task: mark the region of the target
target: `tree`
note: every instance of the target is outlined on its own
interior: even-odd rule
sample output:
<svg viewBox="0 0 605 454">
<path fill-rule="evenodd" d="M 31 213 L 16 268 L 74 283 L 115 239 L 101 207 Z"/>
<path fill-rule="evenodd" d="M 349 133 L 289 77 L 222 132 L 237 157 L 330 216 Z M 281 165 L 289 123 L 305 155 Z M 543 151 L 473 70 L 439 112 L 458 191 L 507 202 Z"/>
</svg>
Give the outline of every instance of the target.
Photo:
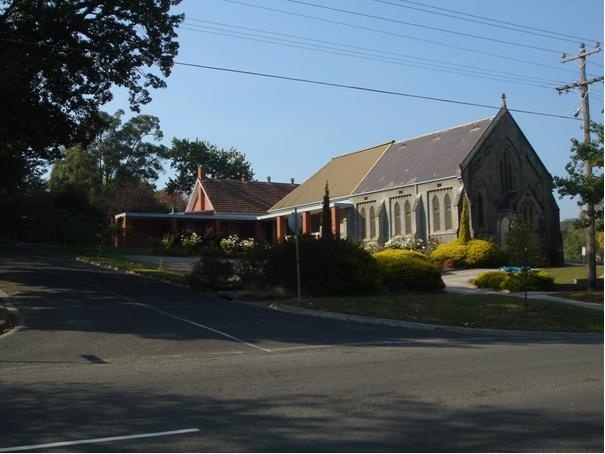
<svg viewBox="0 0 605 454">
<path fill-rule="evenodd" d="M 123 182 L 154 181 L 158 179 L 158 173 L 162 170 L 161 159 L 165 152 L 165 146 L 148 142 L 148 138 L 158 142 L 163 137 L 157 117 L 146 115 L 138 115 L 132 118 L 122 125 L 123 110 L 118 110 L 113 116 L 103 113 L 105 127 L 101 129 L 93 141 L 87 146 L 79 144 L 67 150 L 63 159 L 55 161 L 51 174 L 50 182 L 51 186 L 63 184 L 67 182 L 86 185 L 98 189 L 107 188 Z"/>
<path fill-rule="evenodd" d="M 535 245 L 533 230 L 533 225 L 529 222 L 519 219 L 514 219 L 511 223 L 510 228 L 506 235 L 507 252 L 509 253 L 511 264 L 522 267 L 522 288 L 524 292 L 525 307 L 527 310 L 527 280 L 530 266 L 539 263 L 541 256 L 541 249 Z"/>
<path fill-rule="evenodd" d="M 206 175 L 215 175 L 223 178 L 251 180 L 254 175 L 250 164 L 246 159 L 245 155 L 232 148 L 225 150 L 205 141 L 173 138 L 171 149 L 166 150 L 164 157 L 170 160 L 170 166 L 175 172 L 176 176 L 168 181 L 166 189 L 169 193 L 189 193 L 194 185 L 197 175 L 197 166 L 202 166 L 205 170 Z"/>
<path fill-rule="evenodd" d="M 457 237 L 458 241 L 464 244 L 471 240 L 470 223 L 468 207 L 466 196 L 463 193 L 462 197 L 463 201 L 462 209 Z"/>
<path fill-rule="evenodd" d="M 592 289 L 596 287 L 596 270 L 595 249 L 589 245 L 594 245 L 594 233 L 596 220 L 603 218 L 604 179 L 603 174 L 604 154 L 603 143 L 603 125 L 592 122 L 590 128 L 597 136 L 597 141 L 580 142 L 576 139 L 571 139 L 571 161 L 566 165 L 567 177 L 554 177 L 554 184 L 561 196 L 579 197 L 578 205 L 586 208 L 582 216 L 586 230 L 587 242 L 588 288 Z M 585 163 L 590 163 L 592 171 L 587 173 Z"/>
<path fill-rule="evenodd" d="M 329 189 L 328 182 L 326 182 L 325 189 L 322 206 L 321 225 L 321 238 L 325 240 L 333 239 L 332 230 L 332 221 L 330 208 L 330 204 Z"/>
<path fill-rule="evenodd" d="M 130 96 L 130 107 L 135 111 L 151 100 L 149 90 L 166 87 L 164 78 L 169 76 L 178 48 L 176 29 L 183 19 L 183 15 L 171 15 L 168 10 L 181 0 L 156 0 L 120 2 L 105 0 L 42 1 L 0 0 L 0 35 L 2 64 L 0 68 L 0 133 L 1 152 L 14 154 L 33 149 L 40 158 L 55 158 L 62 146 L 71 146 L 79 142 L 86 143 L 92 138 L 91 134 L 102 124 L 102 117 L 98 116 L 100 106 L 112 99 L 111 86 L 126 87 Z"/>
</svg>

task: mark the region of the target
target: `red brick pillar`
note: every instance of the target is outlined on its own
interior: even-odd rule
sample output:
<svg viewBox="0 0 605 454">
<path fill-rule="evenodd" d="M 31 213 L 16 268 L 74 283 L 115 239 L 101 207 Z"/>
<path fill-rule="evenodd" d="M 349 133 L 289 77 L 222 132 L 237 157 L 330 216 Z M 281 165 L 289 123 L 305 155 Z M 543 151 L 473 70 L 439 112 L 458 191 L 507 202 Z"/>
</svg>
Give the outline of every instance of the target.
<svg viewBox="0 0 605 454">
<path fill-rule="evenodd" d="M 170 226 L 170 230 L 172 234 L 176 234 L 178 232 L 178 228 L 177 219 L 171 219 Z"/>
<path fill-rule="evenodd" d="M 217 236 L 221 233 L 222 225 L 221 220 L 215 219 L 214 222 L 214 232 Z"/>
<path fill-rule="evenodd" d="M 122 220 L 121 236 L 122 238 L 122 246 L 127 246 L 127 218 L 125 214 Z"/>
<path fill-rule="evenodd" d="M 280 242 L 285 240 L 286 232 L 286 221 L 285 217 L 279 215 L 276 219 L 276 238 L 277 242 Z"/>
<path fill-rule="evenodd" d="M 331 213 L 332 231 L 333 237 L 337 239 L 340 238 L 340 223 L 339 208 L 335 207 L 331 207 Z"/>
<path fill-rule="evenodd" d="M 312 232 L 311 216 L 311 212 L 307 211 L 308 212 L 303 212 L 301 213 L 302 217 L 302 234 L 305 235 L 310 235 Z"/>
</svg>

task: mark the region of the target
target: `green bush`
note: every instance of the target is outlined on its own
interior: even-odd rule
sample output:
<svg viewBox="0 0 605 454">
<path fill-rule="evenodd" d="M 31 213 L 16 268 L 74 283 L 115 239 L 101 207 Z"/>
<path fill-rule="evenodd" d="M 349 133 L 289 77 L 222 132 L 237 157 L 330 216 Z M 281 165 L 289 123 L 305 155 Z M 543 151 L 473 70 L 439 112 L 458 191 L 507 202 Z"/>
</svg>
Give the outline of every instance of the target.
<svg viewBox="0 0 605 454">
<path fill-rule="evenodd" d="M 544 272 L 538 271 L 531 271 L 527 273 L 525 285 L 525 289 L 531 291 L 550 290 L 554 285 L 554 280 L 551 276 Z M 507 273 L 507 279 L 502 283 L 501 288 L 516 292 L 524 290 L 524 277 L 522 272 L 517 273 Z"/>
<path fill-rule="evenodd" d="M 495 267 L 504 265 L 506 262 L 506 255 L 502 249 L 494 243 L 488 241 L 475 239 L 466 243 L 467 251 L 464 261 L 465 265 L 472 268 L 479 267 Z"/>
<path fill-rule="evenodd" d="M 392 291 L 411 290 L 436 290 L 444 288 L 444 284 L 441 277 L 440 270 L 435 266 L 428 262 L 425 256 L 417 252 L 401 250 L 386 250 L 373 255 L 380 266 L 384 286 Z"/>
<path fill-rule="evenodd" d="M 499 271 L 494 271 L 492 272 L 488 272 L 482 273 L 475 278 L 473 283 L 479 288 L 501 289 L 503 282 L 508 278 L 507 273 Z"/>
<path fill-rule="evenodd" d="M 431 261 L 442 266 L 447 262 L 450 267 L 467 267 L 472 268 L 501 266 L 506 263 L 506 254 L 494 243 L 488 241 L 475 239 L 463 244 L 460 240 L 455 240 L 449 243 L 440 245 L 431 253 L 430 258 Z"/>
<path fill-rule="evenodd" d="M 441 244 L 434 249 L 429 256 L 431 261 L 432 262 L 442 266 L 445 261 L 451 261 L 453 266 L 463 266 L 467 251 L 467 245 L 456 240 L 449 243 Z"/>
<path fill-rule="evenodd" d="M 474 283 L 477 287 L 482 288 L 501 289 L 518 292 L 524 290 L 524 277 L 522 272 L 511 273 L 496 271 L 483 273 L 474 279 Z M 554 284 L 554 280 L 551 276 L 544 272 L 538 271 L 528 271 L 526 279 L 526 287 L 528 291 L 550 290 Z"/>
<path fill-rule="evenodd" d="M 228 288 L 232 286 L 234 271 L 233 265 L 230 261 L 213 257 L 207 257 L 197 261 L 187 279 L 188 285 L 195 290 L 218 290 Z"/>
<path fill-rule="evenodd" d="M 335 240 L 321 241 L 311 238 L 300 238 L 300 259 L 302 290 L 303 294 L 317 296 L 328 296 L 351 295 L 369 293 L 378 289 L 380 285 L 380 271 L 377 263 L 370 254 L 356 244 L 346 240 Z M 296 266 L 295 241 L 290 240 L 277 244 L 268 250 L 264 271 L 265 282 L 271 285 L 283 287 L 292 293 L 296 292 L 297 285 Z"/>
<path fill-rule="evenodd" d="M 411 250 L 401 249 L 393 249 L 389 248 L 372 254 L 375 259 L 385 261 L 396 261 L 403 257 L 410 258 L 415 258 L 423 260 L 428 261 L 428 257 L 420 252 Z"/>
</svg>

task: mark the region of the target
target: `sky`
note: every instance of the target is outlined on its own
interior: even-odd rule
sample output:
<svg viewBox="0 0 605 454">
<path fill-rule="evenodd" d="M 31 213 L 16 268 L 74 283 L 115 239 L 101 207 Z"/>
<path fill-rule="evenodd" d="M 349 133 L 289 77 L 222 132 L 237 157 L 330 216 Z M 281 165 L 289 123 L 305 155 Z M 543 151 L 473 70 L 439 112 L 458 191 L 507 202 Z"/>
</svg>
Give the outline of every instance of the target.
<svg viewBox="0 0 605 454">
<path fill-rule="evenodd" d="M 205 140 L 224 148 L 233 147 L 246 155 L 259 181 L 271 175 L 272 181 L 304 181 L 335 156 L 391 141 L 414 137 L 495 115 L 501 104 L 501 94 L 505 92 L 508 108 L 570 117 L 582 103 L 576 91 L 559 95 L 554 87 L 579 80 L 578 62 L 560 63 L 562 52 L 575 56 L 582 41 L 591 49 L 596 41 L 603 42 L 603 0 L 518 0 L 496 1 L 474 0 L 294 0 L 185 0 L 173 10 L 186 15 L 178 32 L 180 47 L 177 62 L 307 79 L 491 106 L 479 107 L 283 80 L 177 65 L 167 80 L 168 88 L 152 92 L 153 101 L 141 109 L 141 113 L 158 116 L 167 146 L 173 137 Z M 582 138 L 581 120 L 512 112 L 513 116 L 552 175 L 564 175 L 572 137 Z M 591 120 L 603 122 L 603 82 L 592 84 L 589 96 Z M 577 217 L 580 210 L 575 200 L 557 198 L 562 219 Z M 102 108 L 109 113 L 121 108 L 129 110 L 125 91 L 114 89 L 114 100 Z M 588 57 L 588 78 L 603 74 L 603 51 Z M 160 189 L 171 174 L 168 164 L 157 185 Z"/>
</svg>

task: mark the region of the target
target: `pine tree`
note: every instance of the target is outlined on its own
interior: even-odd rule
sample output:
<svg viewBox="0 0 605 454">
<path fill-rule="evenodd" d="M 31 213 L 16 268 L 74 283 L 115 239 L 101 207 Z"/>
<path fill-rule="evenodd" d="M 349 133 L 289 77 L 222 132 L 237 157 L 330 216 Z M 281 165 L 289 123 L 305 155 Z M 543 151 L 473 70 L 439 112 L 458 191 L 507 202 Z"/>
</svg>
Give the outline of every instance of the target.
<svg viewBox="0 0 605 454">
<path fill-rule="evenodd" d="M 330 208 L 330 204 L 329 189 L 328 182 L 326 182 L 324 195 L 323 200 L 322 208 L 321 225 L 321 238 L 325 240 L 333 239 L 332 232 L 332 222 Z"/>
<path fill-rule="evenodd" d="M 461 217 L 459 225 L 458 235 L 457 237 L 458 241 L 462 243 L 466 243 L 471 240 L 470 224 L 468 206 L 467 200 L 465 195 L 463 195 L 463 201 Z"/>
</svg>

